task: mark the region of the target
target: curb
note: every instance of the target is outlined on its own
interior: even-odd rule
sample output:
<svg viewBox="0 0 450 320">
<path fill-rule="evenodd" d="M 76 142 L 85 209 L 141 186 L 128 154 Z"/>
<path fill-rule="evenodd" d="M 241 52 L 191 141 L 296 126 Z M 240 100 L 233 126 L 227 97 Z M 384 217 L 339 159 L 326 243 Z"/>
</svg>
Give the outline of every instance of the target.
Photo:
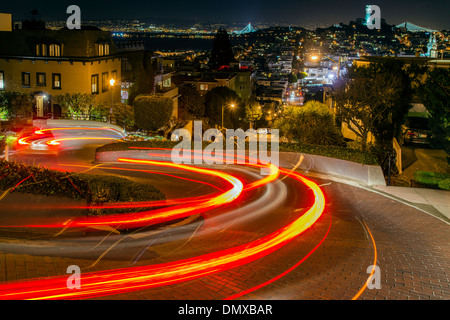
<svg viewBox="0 0 450 320">
<path fill-rule="evenodd" d="M 279 166 L 289 169 L 302 171 L 309 176 L 333 181 L 361 188 L 365 190 L 379 194 L 409 206 L 432 216 L 440 220 L 445 223 L 450 224 L 450 219 L 432 205 L 423 205 L 411 202 L 387 193 L 376 189 L 375 186 L 386 186 L 386 182 L 381 167 L 372 165 L 365 165 L 349 161 L 321 156 L 287 152 L 280 152 L 280 161 Z M 104 162 L 116 162 L 119 157 L 132 157 L 140 159 L 151 159 L 158 160 L 157 156 L 153 157 L 148 155 L 149 150 L 127 150 L 123 151 L 116 151 L 100 152 L 96 153 L 95 162 L 99 163 Z M 170 154 L 168 150 L 159 150 L 158 153 Z"/>
<path fill-rule="evenodd" d="M 381 166 L 365 165 L 349 161 L 321 156 L 297 153 L 289 152 L 279 152 L 279 166 L 288 169 L 294 168 L 303 171 L 308 174 L 312 173 L 328 175 L 344 181 L 348 181 L 353 185 L 373 186 L 376 185 L 386 185 L 385 179 L 382 171 Z M 125 150 L 123 151 L 116 151 L 96 152 L 95 157 L 95 163 L 116 162 L 118 158 L 125 157 L 130 157 L 140 159 L 160 159 L 160 157 L 153 157 L 149 155 L 149 150 Z M 158 153 L 170 155 L 170 151 L 166 150 L 158 150 Z"/>
</svg>

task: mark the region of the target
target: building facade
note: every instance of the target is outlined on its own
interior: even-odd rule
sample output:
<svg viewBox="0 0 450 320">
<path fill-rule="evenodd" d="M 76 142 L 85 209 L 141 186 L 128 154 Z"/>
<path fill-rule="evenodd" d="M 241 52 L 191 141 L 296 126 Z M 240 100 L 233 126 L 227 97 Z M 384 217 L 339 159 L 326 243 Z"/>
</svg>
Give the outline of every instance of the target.
<svg viewBox="0 0 450 320">
<path fill-rule="evenodd" d="M 61 117 L 66 112 L 56 103 L 56 96 L 68 93 L 74 93 L 91 94 L 95 96 L 95 103 L 108 105 L 120 101 L 121 57 L 117 52 L 109 32 L 105 32 L 93 27 L 87 27 L 80 30 L 63 29 L 59 30 L 35 29 L 15 29 L 7 31 L 0 31 L 0 75 L 1 85 L 0 90 L 21 92 L 31 95 L 34 99 L 34 118 L 48 118 Z M 111 79 L 115 80 L 114 85 L 111 85 Z"/>
<path fill-rule="evenodd" d="M 126 43 L 119 44 L 119 51 L 122 56 L 122 81 L 121 94 L 123 103 L 128 103 L 132 88 L 137 83 L 139 75 L 146 74 L 148 81 L 144 85 L 146 86 L 145 90 L 146 94 L 153 94 L 166 97 L 171 98 L 173 102 L 173 107 L 172 118 L 178 119 L 178 87 L 172 81 L 173 69 L 174 65 L 165 64 L 163 56 L 157 53 L 145 50 L 144 46 L 131 46 Z"/>
</svg>

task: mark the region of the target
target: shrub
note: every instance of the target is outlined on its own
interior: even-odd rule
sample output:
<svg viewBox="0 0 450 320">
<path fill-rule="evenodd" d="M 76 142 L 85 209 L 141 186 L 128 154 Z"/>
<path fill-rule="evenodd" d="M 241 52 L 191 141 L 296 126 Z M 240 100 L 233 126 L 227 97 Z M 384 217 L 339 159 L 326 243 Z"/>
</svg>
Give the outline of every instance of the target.
<svg viewBox="0 0 450 320">
<path fill-rule="evenodd" d="M 280 143 L 279 150 L 287 152 L 294 152 L 322 156 L 355 162 L 358 163 L 368 165 L 377 165 L 378 162 L 375 156 L 369 152 L 365 152 L 361 151 L 338 146 L 329 146 L 318 145 L 304 144 L 284 143 Z"/>
<path fill-rule="evenodd" d="M 55 96 L 55 102 L 59 104 L 64 112 L 66 112 L 71 116 L 69 117 L 75 118 L 80 116 L 84 114 L 89 114 L 97 107 L 95 103 L 95 99 L 94 95 L 90 94 L 80 93 L 67 93 Z"/>
<path fill-rule="evenodd" d="M 0 154 L 2 154 L 3 150 L 4 150 L 7 143 L 6 141 L 6 137 L 0 133 Z"/>
<path fill-rule="evenodd" d="M 447 179 L 443 180 L 441 180 L 438 184 L 438 186 L 440 189 L 450 191 L 450 178 Z"/>
<path fill-rule="evenodd" d="M 381 166 L 384 174 L 388 177 L 388 174 L 395 175 L 399 174 L 398 167 L 394 164 L 400 159 L 396 159 L 396 153 L 392 145 L 380 144 L 375 144 L 369 143 L 367 148 L 371 154 L 372 154 L 376 157 L 378 162 Z M 390 159 L 390 165 L 388 164 Z"/>
<path fill-rule="evenodd" d="M 0 94 L 0 118 L 3 118 L 5 120 L 11 120 L 16 121 L 20 119 L 27 119 L 31 117 L 33 109 L 33 99 L 31 95 L 22 92 L 14 91 L 2 91 Z"/>
<path fill-rule="evenodd" d="M 372 154 L 368 152 L 364 152 L 343 147 L 335 146 L 329 146 L 305 144 L 287 143 L 279 143 L 279 152 L 295 152 L 316 155 L 325 156 L 359 163 L 369 165 L 377 165 L 378 163 L 376 157 Z M 132 148 L 164 148 L 173 149 L 179 142 L 151 140 L 148 141 L 117 142 L 108 144 L 97 149 L 96 152 L 121 151 L 132 150 Z M 208 142 L 203 142 L 203 149 L 211 143 Z M 249 150 L 249 146 L 247 142 L 246 146 L 246 150 Z M 271 147 L 270 142 L 267 149 L 270 151 Z"/>
<path fill-rule="evenodd" d="M 166 197 L 155 187 L 147 184 L 139 183 L 121 177 L 93 175 L 74 173 L 65 173 L 40 167 L 24 165 L 0 160 L 0 190 L 6 190 L 37 194 L 48 196 L 57 196 L 66 197 L 74 199 L 86 199 L 89 205 L 96 205 L 105 203 L 162 200 Z M 116 213 L 121 210 L 92 209 L 87 212 L 91 214 L 104 214 Z"/>
<path fill-rule="evenodd" d="M 87 200 L 89 204 L 96 205 L 107 203 L 126 202 L 141 201 L 162 200 L 165 198 L 161 192 L 153 186 L 151 185 L 134 182 L 125 178 L 110 176 L 99 176 L 83 174 L 76 174 L 76 176 L 87 182 Z M 90 209 L 88 213 L 95 214 L 115 213 L 123 211 L 123 209 Z M 129 208 L 125 210 L 129 213 Z"/>
<path fill-rule="evenodd" d="M 171 118 L 173 111 L 173 101 L 171 98 L 158 96 L 154 95 L 141 95 L 136 98 L 134 102 L 135 125 L 141 129 L 153 131 L 157 130 L 167 125 Z"/>
<path fill-rule="evenodd" d="M 417 171 L 414 173 L 414 177 L 417 182 L 425 186 L 432 188 L 437 188 L 445 190 L 448 190 L 450 181 L 450 174 L 444 173 L 429 172 L 421 171 Z"/>
<path fill-rule="evenodd" d="M 119 151 L 130 150 L 130 148 L 168 148 L 170 149 L 176 146 L 180 142 L 174 142 L 166 140 L 146 140 L 144 141 L 139 141 L 119 142 L 115 142 L 107 144 L 101 147 L 97 148 L 96 152 Z"/>
<path fill-rule="evenodd" d="M 274 127 L 279 129 L 281 134 L 289 139 L 302 143 L 324 145 L 344 145 L 344 140 L 342 135 L 334 123 L 333 115 L 324 104 L 314 101 L 310 101 L 302 107 L 292 107 L 288 108 L 282 118 L 275 121 Z"/>
</svg>

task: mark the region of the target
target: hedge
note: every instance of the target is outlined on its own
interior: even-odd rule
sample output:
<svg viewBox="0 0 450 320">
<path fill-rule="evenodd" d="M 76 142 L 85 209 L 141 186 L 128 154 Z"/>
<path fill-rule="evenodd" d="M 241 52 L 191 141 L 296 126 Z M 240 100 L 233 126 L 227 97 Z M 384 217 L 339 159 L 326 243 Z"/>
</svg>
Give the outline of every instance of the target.
<svg viewBox="0 0 450 320">
<path fill-rule="evenodd" d="M 279 151 L 291 152 L 295 152 L 313 155 L 325 156 L 327 157 L 350 161 L 366 165 L 379 165 L 376 156 L 371 153 L 343 147 L 335 146 L 312 145 L 304 144 L 280 143 Z"/>
<path fill-rule="evenodd" d="M 315 155 L 323 156 L 345 160 L 368 165 L 377 165 L 378 163 L 377 159 L 374 155 L 370 153 L 343 147 L 301 144 L 287 143 L 279 143 L 279 152 L 294 152 Z M 171 149 L 176 146 L 179 142 L 165 141 L 151 140 L 147 141 L 114 142 L 98 148 L 96 152 L 121 151 L 130 150 L 130 148 L 167 148 Z M 210 144 L 210 142 L 203 142 L 203 148 Z M 249 150 L 249 146 L 247 142 L 246 146 L 246 150 Z M 268 143 L 268 150 L 270 150 L 270 143 Z"/>
<path fill-rule="evenodd" d="M 139 95 L 134 101 L 134 109 L 135 123 L 138 128 L 146 130 L 157 130 L 162 127 L 166 126 L 169 122 L 171 118 L 173 111 L 173 100 L 167 97 L 152 95 Z"/>
<path fill-rule="evenodd" d="M 438 184 L 438 186 L 440 189 L 450 191 L 450 178 L 448 178 L 444 180 L 441 180 Z"/>
<path fill-rule="evenodd" d="M 446 173 L 441 173 L 421 171 L 417 171 L 414 173 L 414 177 L 415 181 L 422 185 L 430 188 L 446 190 L 450 190 L 450 174 Z"/>
<path fill-rule="evenodd" d="M 86 199 L 89 205 L 99 205 L 109 203 L 137 201 L 165 200 L 165 195 L 152 185 L 139 183 L 123 178 L 112 176 L 81 174 L 83 173 L 66 173 L 35 166 L 29 166 L 22 164 L 0 160 L 0 190 L 12 192 L 19 192 L 37 194 L 47 196 L 56 196 L 65 197 L 78 200 L 81 199 Z M 89 209 L 87 214 L 106 214 L 117 213 L 124 210 L 108 209 Z"/>
</svg>

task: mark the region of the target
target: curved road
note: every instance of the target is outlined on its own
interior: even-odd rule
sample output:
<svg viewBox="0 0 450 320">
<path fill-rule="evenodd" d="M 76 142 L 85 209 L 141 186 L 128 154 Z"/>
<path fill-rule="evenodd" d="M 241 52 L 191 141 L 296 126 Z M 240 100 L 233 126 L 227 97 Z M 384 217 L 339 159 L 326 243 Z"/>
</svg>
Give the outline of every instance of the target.
<svg viewBox="0 0 450 320">
<path fill-rule="evenodd" d="M 155 300 L 194 299 L 278 299 L 289 300 L 330 299 L 337 300 L 360 299 L 450 299 L 449 276 L 450 254 L 448 244 L 450 240 L 449 225 L 425 213 L 373 192 L 329 180 L 312 178 L 321 188 L 326 198 L 326 206 L 323 214 L 315 224 L 289 243 L 272 253 L 246 264 L 191 280 L 154 288 L 98 297 L 94 299 L 150 299 Z M 40 239 L 20 239 L 5 235 L 0 239 L 0 297 L 3 282 L 67 274 L 67 266 L 74 265 L 80 266 L 82 279 L 84 273 L 161 264 L 204 255 L 255 241 L 282 228 L 303 214 L 312 204 L 311 189 L 282 174 L 276 181 L 247 193 L 231 204 L 163 226 L 137 229 L 121 234 L 110 228 L 104 227 L 72 233 L 68 230 L 50 230 L 49 235 Z M 151 183 L 164 192 L 168 199 L 199 196 L 216 192 L 225 185 L 216 179 L 168 168 L 152 168 L 153 173 L 144 173 L 148 166 L 132 164 L 103 164 L 94 168 L 92 164 L 94 146 L 85 146 L 80 149 L 64 152 L 53 158 L 45 156 L 16 155 L 16 160 L 40 162 L 50 167 L 74 171 L 88 171 L 95 174 L 113 174 Z M 261 178 L 257 169 L 239 166 L 214 166 L 249 183 Z M 12 219 L 2 214 L 0 225 Z M 376 277 L 365 285 L 372 270 Z M 164 175 L 160 173 L 176 175 L 184 179 Z M 8 202 L 2 201 L 0 207 Z"/>
</svg>

